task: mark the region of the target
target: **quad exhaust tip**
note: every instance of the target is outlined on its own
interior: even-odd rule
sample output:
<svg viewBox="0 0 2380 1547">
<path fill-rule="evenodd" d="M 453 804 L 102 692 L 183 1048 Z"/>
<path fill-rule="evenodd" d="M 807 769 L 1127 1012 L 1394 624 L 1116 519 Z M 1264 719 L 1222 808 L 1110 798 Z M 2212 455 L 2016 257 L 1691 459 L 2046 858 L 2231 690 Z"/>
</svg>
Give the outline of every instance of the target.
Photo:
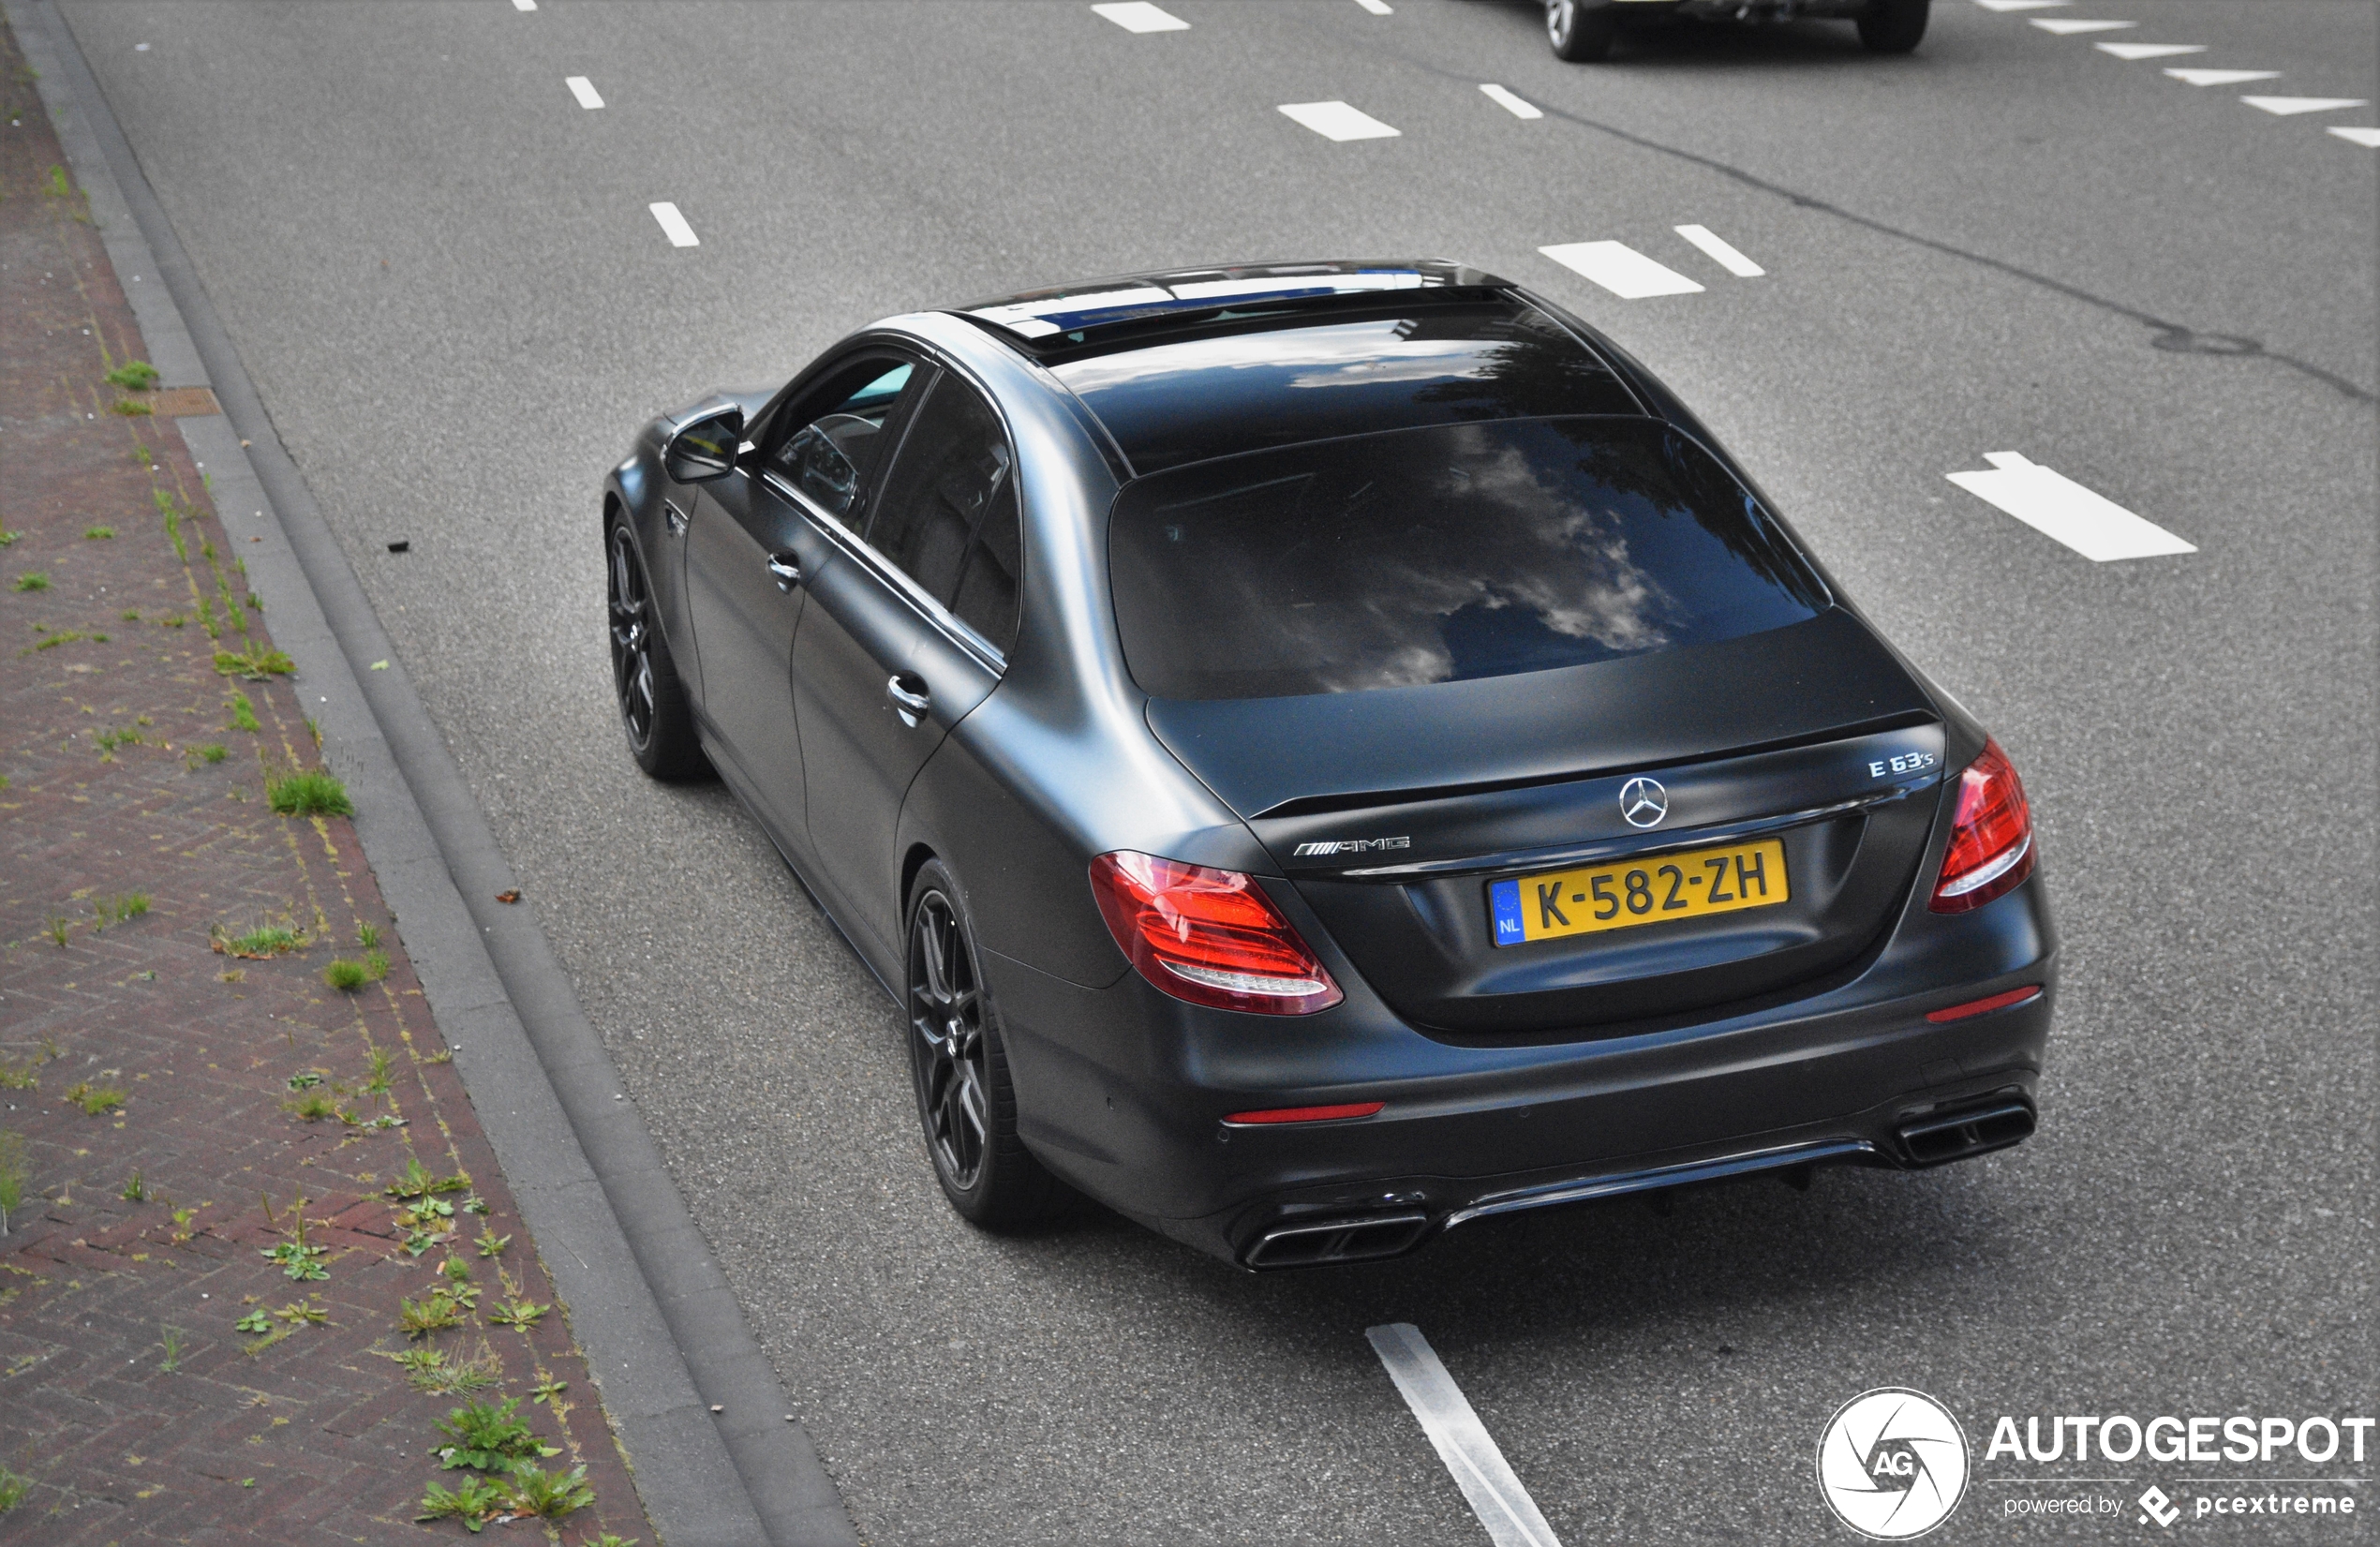
<svg viewBox="0 0 2380 1547">
<path fill-rule="evenodd" d="M 2037 1120 L 2030 1104 L 2007 1101 L 1937 1116 L 1900 1127 L 1897 1135 L 1911 1166 L 1930 1167 L 1965 1159 L 2015 1145 L 2035 1133 Z"/>
<path fill-rule="evenodd" d="M 1412 1212 L 1325 1221 L 1277 1227 L 1264 1233 L 1242 1259 L 1249 1269 L 1264 1270 L 1316 1266 L 1387 1257 L 1400 1255 L 1416 1245 L 1431 1226 L 1425 1212 Z"/>
</svg>

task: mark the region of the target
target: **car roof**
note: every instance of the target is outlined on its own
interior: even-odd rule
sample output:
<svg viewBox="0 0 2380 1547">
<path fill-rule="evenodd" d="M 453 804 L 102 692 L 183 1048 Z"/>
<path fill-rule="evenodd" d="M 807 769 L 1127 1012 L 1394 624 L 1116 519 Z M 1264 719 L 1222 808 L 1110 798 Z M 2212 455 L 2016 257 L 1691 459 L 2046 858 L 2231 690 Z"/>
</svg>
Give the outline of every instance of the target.
<svg viewBox="0 0 2380 1547">
<path fill-rule="evenodd" d="M 1040 290 L 951 309 L 1047 368 L 1099 419 L 1137 475 L 1240 453 L 1347 435 L 1462 421 L 1587 413 L 1644 414 L 1644 407 L 1579 331 L 1498 276 L 1447 260 L 1336 260 L 1223 265 L 1107 278 Z"/>
</svg>

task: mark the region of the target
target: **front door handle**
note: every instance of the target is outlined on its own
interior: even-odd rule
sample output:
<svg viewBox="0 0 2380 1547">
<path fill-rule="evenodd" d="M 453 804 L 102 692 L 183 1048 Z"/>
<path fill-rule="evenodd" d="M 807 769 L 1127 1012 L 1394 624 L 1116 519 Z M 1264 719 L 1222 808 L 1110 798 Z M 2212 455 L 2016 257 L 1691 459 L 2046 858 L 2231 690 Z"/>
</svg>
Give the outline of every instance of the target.
<svg viewBox="0 0 2380 1547">
<path fill-rule="evenodd" d="M 915 691 L 904 685 L 902 676 L 897 674 L 889 678 L 885 691 L 905 726 L 915 729 L 929 713 L 930 707 L 930 692 L 919 679 Z"/>
<path fill-rule="evenodd" d="M 765 565 L 781 592 L 788 592 L 802 581 L 802 573 L 796 554 L 790 550 L 768 556 Z"/>
</svg>

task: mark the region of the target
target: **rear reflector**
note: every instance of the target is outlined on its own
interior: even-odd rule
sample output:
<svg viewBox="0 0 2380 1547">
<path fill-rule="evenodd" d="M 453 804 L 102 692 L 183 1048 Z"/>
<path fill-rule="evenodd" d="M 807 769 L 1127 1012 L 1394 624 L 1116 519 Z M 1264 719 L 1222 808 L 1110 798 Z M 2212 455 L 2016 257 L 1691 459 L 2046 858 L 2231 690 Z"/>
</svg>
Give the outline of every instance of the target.
<svg viewBox="0 0 2380 1547">
<path fill-rule="evenodd" d="M 1116 942 L 1146 980 L 1173 998 L 1222 1008 L 1274 1015 L 1305 1015 L 1338 1004 L 1344 996 L 1327 971 L 1260 886 L 1244 873 L 1118 850 L 1093 858 L 1089 877 L 1097 904 Z"/>
<path fill-rule="evenodd" d="M 1229 1114 L 1223 1122 L 1232 1124 L 1266 1124 L 1308 1123 L 1370 1117 L 1383 1109 L 1385 1103 L 1374 1102 L 1257 1110 Z"/>
<path fill-rule="evenodd" d="M 1929 1022 L 1941 1023 L 1959 1020 L 2028 1002 L 2039 996 L 2043 991 L 2040 986 L 2029 986 L 1929 1012 L 1926 1018 Z"/>
</svg>

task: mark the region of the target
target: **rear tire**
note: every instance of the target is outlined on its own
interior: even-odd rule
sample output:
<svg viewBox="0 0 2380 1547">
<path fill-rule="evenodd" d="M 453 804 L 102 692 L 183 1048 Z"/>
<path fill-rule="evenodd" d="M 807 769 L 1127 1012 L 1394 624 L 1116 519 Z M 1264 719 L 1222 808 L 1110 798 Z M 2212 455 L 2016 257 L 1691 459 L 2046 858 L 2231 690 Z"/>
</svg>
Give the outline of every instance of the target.
<svg viewBox="0 0 2380 1547">
<path fill-rule="evenodd" d="M 616 517 L 607 528 L 608 615 L 616 704 L 632 757 L 647 775 L 667 782 L 703 778 L 710 772 L 654 601 L 649 577 L 626 520 Z"/>
<path fill-rule="evenodd" d="M 1926 32 L 1929 18 L 1929 0 L 1871 0 L 1867 12 L 1858 18 L 1856 24 L 1860 39 L 1868 52 L 1880 53 L 1909 53 L 1918 46 Z"/>
<path fill-rule="evenodd" d="M 1569 62 L 1596 62 L 1607 59 L 1617 32 L 1617 18 L 1608 7 L 1591 7 L 1583 0 L 1546 0 L 1546 26 L 1549 42 L 1555 56 Z"/>
<path fill-rule="evenodd" d="M 934 859 L 924 866 L 913 885 L 908 915 L 904 1000 L 914 1080 L 928 1153 L 947 1201 L 964 1219 L 989 1231 L 1012 1231 L 1043 1221 L 1062 1209 L 1067 1190 L 1038 1163 L 1017 1135 L 1017 1106 L 998 1016 L 981 975 L 972 928 L 956 882 L 944 863 Z"/>
</svg>

